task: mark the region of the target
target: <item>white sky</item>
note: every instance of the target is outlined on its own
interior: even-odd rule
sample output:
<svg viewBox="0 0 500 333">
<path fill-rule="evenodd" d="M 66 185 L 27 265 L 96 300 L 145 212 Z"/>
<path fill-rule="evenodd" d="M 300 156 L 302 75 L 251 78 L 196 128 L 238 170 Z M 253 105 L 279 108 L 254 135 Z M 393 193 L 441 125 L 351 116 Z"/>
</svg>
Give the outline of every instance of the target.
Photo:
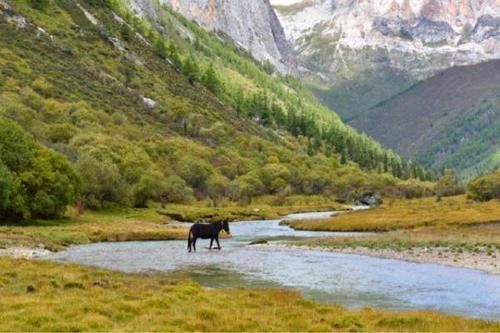
<svg viewBox="0 0 500 333">
<path fill-rule="evenodd" d="M 299 2 L 302 0 L 270 0 L 271 4 L 274 5 L 287 5 Z"/>
</svg>

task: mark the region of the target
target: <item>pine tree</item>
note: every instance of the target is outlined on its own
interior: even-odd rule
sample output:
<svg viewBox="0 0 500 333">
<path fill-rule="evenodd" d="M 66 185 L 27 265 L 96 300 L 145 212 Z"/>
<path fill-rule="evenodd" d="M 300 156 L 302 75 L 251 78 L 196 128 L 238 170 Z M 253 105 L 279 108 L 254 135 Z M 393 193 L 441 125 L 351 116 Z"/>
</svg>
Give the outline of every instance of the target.
<svg viewBox="0 0 500 333">
<path fill-rule="evenodd" d="M 188 79 L 191 84 L 192 84 L 197 81 L 199 81 L 199 69 L 198 64 L 193 57 L 194 56 L 189 56 L 184 62 L 182 68 L 182 72 Z"/>
<path fill-rule="evenodd" d="M 164 59 L 168 58 L 167 57 L 167 50 L 164 41 L 160 38 L 158 38 L 155 42 L 155 46 L 154 44 L 156 54 L 161 58 Z"/>
<path fill-rule="evenodd" d="M 214 69 L 213 64 L 210 64 L 206 70 L 202 78 L 202 82 L 208 90 L 217 95 L 221 92 L 221 83 L 218 78 L 216 74 Z"/>
<path fill-rule="evenodd" d="M 35 8 L 39 10 L 44 10 L 50 5 L 51 1 L 52 0 L 31 0 L 31 4 L 33 8 Z"/>
</svg>

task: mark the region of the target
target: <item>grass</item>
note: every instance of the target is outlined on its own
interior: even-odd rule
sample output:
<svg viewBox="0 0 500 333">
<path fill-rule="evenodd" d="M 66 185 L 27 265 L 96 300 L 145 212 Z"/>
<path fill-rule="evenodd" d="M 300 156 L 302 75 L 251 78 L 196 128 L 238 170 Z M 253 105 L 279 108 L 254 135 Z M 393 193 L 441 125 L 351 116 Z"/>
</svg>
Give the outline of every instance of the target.
<svg viewBox="0 0 500 333">
<path fill-rule="evenodd" d="M 380 233 L 359 237 L 330 237 L 310 239 L 293 242 L 294 245 L 319 247 L 332 249 L 365 248 L 374 250 L 381 249 L 390 249 L 398 251 L 409 250 L 417 248 L 430 248 L 437 247 L 445 249 L 452 253 L 466 251 L 469 253 L 476 252 L 486 252 L 500 250 L 500 228 L 496 226 L 471 226 L 465 227 L 445 226 L 443 227 L 430 227 L 402 230 Z"/>
<path fill-rule="evenodd" d="M 335 249 L 356 248 L 379 249 L 392 249 L 398 251 L 437 247 L 446 249 L 451 252 L 490 252 L 500 248 L 500 226 L 496 223 L 500 221 L 500 202 L 494 201 L 483 203 L 468 202 L 464 196 L 444 198 L 437 202 L 435 198 L 429 198 L 410 200 L 396 200 L 390 201 L 380 207 L 364 211 L 342 213 L 335 217 L 321 220 L 305 221 L 291 221 L 285 222 L 297 229 L 339 231 L 367 231 L 378 232 L 372 235 L 349 237 L 330 237 L 297 241 L 293 244 Z"/>
<path fill-rule="evenodd" d="M 286 223 L 294 228 L 302 230 L 335 231 L 373 231 L 380 232 L 423 227 L 452 226 L 464 226 L 500 222 L 500 201 L 493 201 L 482 203 L 470 202 L 463 196 L 443 198 L 440 202 L 433 198 L 429 198 L 409 200 L 391 200 L 379 207 L 370 210 L 341 214 L 332 218 L 310 221 L 291 221 Z"/>
<path fill-rule="evenodd" d="M 115 209 L 101 212 L 88 212 L 80 216 L 56 220 L 42 221 L 36 221 L 21 225 L 0 225 L 0 247 L 6 248 L 15 246 L 44 247 L 50 250 L 60 250 L 69 245 L 109 241 L 129 241 L 185 239 L 187 234 L 186 228 L 169 224 L 169 220 L 161 216 L 153 209 Z"/>
<path fill-rule="evenodd" d="M 276 219 L 285 215 L 298 212 L 319 211 L 342 210 L 342 205 L 338 204 L 334 199 L 322 196 L 303 196 L 298 195 L 285 198 L 278 202 L 281 199 L 274 196 L 263 196 L 255 199 L 252 204 L 243 206 L 233 203 L 226 203 L 218 207 L 214 207 L 205 205 L 201 202 L 193 205 L 169 205 L 164 209 L 160 209 L 159 213 L 177 221 L 188 222 L 195 222 L 199 221 L 212 222 L 224 221 L 251 220 Z"/>
<path fill-rule="evenodd" d="M 164 275 L 141 275 L 123 274 L 72 265 L 63 265 L 40 261 L 29 261 L 0 258 L 0 331 L 234 331 L 500 331 L 500 323 L 460 318 L 427 311 L 398 312 L 382 311 L 367 308 L 360 310 L 350 310 L 334 305 L 320 304 L 304 299 L 295 292 L 279 290 L 272 291 L 254 290 L 208 290 L 188 281 L 180 281 Z"/>
</svg>

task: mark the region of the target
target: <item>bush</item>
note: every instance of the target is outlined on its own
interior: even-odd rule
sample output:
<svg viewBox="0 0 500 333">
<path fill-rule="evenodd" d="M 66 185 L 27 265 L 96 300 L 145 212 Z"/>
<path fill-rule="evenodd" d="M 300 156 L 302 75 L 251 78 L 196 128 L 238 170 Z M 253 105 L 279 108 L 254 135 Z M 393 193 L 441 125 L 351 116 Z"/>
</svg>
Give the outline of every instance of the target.
<svg viewBox="0 0 500 333">
<path fill-rule="evenodd" d="M 471 182 L 468 187 L 468 198 L 478 201 L 487 201 L 495 199 L 500 199 L 500 169 L 488 175 L 483 176 L 476 179 Z"/>
<path fill-rule="evenodd" d="M 395 187 L 394 191 L 390 191 L 392 195 L 394 195 L 408 199 L 419 198 L 430 196 L 434 194 L 432 188 L 432 183 L 419 181 L 414 179 L 407 180 L 398 182 Z"/>
<path fill-rule="evenodd" d="M 37 144 L 29 134 L 12 121 L 0 117 L 0 219 L 12 221 L 20 221 L 32 218 L 51 218 L 59 216 L 64 212 L 67 205 L 75 202 L 79 191 L 80 182 L 76 172 L 62 155 Z"/>
<path fill-rule="evenodd" d="M 187 183 L 180 177 L 175 175 L 167 178 L 165 184 L 165 190 L 162 195 L 161 202 L 177 203 L 181 204 L 188 203 L 193 199 L 193 193 L 192 189 L 188 187 Z"/>
<path fill-rule="evenodd" d="M 134 206 L 138 208 L 146 208 L 149 200 L 159 199 L 161 195 L 167 191 L 167 184 L 164 175 L 159 172 L 155 171 L 147 171 L 140 177 L 139 182 L 135 185 L 134 192 L 134 197 L 135 201 Z"/>
<path fill-rule="evenodd" d="M 119 169 L 116 164 L 109 161 L 100 161 L 89 155 L 85 154 L 79 158 L 76 164 L 76 168 L 80 173 L 83 182 L 81 194 L 83 202 L 87 208 L 97 209 L 107 207 L 115 204 L 130 205 L 131 200 L 130 195 L 130 190 L 120 174 Z"/>
<path fill-rule="evenodd" d="M 465 187 L 459 183 L 455 174 L 453 170 L 445 170 L 444 174 L 439 180 L 435 187 L 435 192 L 438 197 L 442 197 L 453 196 L 463 194 L 466 192 Z"/>
</svg>

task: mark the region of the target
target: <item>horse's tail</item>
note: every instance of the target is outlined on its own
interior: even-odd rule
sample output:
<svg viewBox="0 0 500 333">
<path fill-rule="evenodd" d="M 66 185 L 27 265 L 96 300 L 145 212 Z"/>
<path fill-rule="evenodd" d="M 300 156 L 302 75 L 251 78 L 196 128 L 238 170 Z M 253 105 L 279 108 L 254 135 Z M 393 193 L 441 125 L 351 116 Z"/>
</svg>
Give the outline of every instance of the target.
<svg viewBox="0 0 500 333">
<path fill-rule="evenodd" d="M 190 252 L 191 251 L 192 241 L 192 232 L 190 228 L 188 236 L 188 244 L 187 248 Z"/>
</svg>

